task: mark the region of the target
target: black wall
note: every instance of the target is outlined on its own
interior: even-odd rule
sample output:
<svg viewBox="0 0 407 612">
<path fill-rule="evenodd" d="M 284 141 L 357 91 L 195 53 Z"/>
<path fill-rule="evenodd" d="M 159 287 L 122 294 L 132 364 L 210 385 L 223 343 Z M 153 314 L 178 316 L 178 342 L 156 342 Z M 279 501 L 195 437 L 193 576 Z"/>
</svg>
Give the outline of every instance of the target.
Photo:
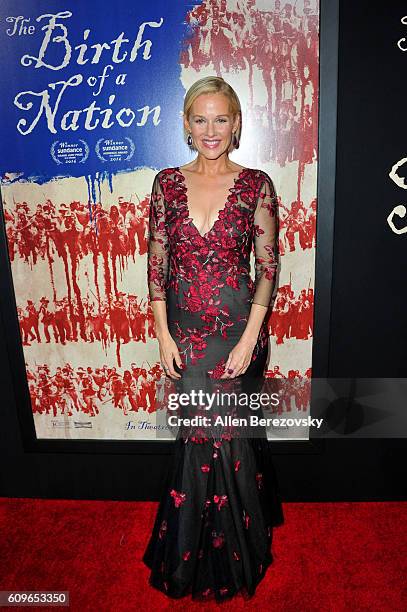
<svg viewBox="0 0 407 612">
<path fill-rule="evenodd" d="M 338 4 L 332 0 L 321 0 L 321 30 L 324 53 L 321 57 L 321 127 L 320 136 L 318 238 L 314 355 L 314 374 L 335 377 L 406 377 L 405 264 L 405 237 L 393 235 L 385 220 L 396 204 L 407 202 L 407 193 L 394 185 L 388 176 L 392 165 L 407 154 L 406 130 L 403 123 L 405 101 L 407 97 L 407 54 L 397 50 L 396 42 L 407 30 L 399 21 L 404 14 L 403 2 L 393 2 L 382 7 L 363 1 L 340 0 L 339 8 L 338 82 L 336 78 L 336 41 Z M 158 499 L 169 458 L 165 452 L 141 452 L 138 444 L 115 445 L 115 453 L 105 453 L 97 442 L 91 449 L 79 444 L 77 452 L 24 452 L 16 404 L 20 396 L 12 381 L 13 349 L 6 345 L 6 333 L 16 316 L 2 308 L 0 327 L 1 417 L 0 440 L 0 496 L 103 499 Z M 308 443 L 288 442 L 274 444 L 275 461 L 281 491 L 284 501 L 390 500 L 405 499 L 404 469 L 406 444 L 404 439 L 372 440 L 327 439 Z M 330 279 L 331 248 L 330 220 L 334 221 L 332 286 Z M 330 184 L 335 190 L 335 211 L 332 219 L 329 197 Z M 336 113 L 335 87 L 338 86 L 336 147 L 332 135 Z M 332 170 L 336 164 L 336 183 Z"/>
<path fill-rule="evenodd" d="M 366 0 L 340 0 L 339 55 L 336 200 L 330 359 L 331 376 L 388 377 L 407 377 L 406 265 L 407 261 L 407 234 L 397 235 L 390 230 L 386 219 L 396 205 L 404 203 L 407 207 L 407 191 L 397 186 L 388 176 L 393 165 L 407 155 L 406 101 L 407 97 L 407 52 L 400 52 L 396 42 L 407 33 L 407 25 L 402 25 L 400 19 L 407 14 L 406 2 L 371 3 Z M 396 225 L 400 228 L 407 225 L 407 217 Z M 403 171 L 407 177 L 407 165 Z"/>
</svg>

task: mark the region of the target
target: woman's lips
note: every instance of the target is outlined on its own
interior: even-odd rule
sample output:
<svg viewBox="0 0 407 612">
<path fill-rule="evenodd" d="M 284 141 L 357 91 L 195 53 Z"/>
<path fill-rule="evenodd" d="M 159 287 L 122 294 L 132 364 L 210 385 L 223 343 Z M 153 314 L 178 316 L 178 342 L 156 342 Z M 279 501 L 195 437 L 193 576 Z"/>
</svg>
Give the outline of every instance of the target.
<svg viewBox="0 0 407 612">
<path fill-rule="evenodd" d="M 207 140 L 203 140 L 203 145 L 208 148 L 213 149 L 217 147 L 220 143 L 222 141 L 218 140 L 213 141 Z"/>
</svg>

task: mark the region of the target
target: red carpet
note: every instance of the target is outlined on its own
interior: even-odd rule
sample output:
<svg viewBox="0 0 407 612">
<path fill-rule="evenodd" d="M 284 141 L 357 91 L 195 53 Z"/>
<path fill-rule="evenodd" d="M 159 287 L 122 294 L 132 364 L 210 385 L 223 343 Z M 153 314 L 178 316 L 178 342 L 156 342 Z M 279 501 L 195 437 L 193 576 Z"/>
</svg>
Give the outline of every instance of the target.
<svg viewBox="0 0 407 612">
<path fill-rule="evenodd" d="M 0 499 L 0 590 L 69 590 L 72 611 L 113 612 L 137 610 L 195 609 L 250 610 L 288 612 L 319 611 L 323 612 L 360 611 L 400 612 L 407 609 L 406 575 L 407 571 L 406 537 L 407 527 L 406 503 L 395 502 L 347 503 L 284 503 L 285 524 L 275 529 L 273 544 L 275 561 L 260 584 L 253 599 L 246 603 L 241 597 L 222 604 L 195 604 L 189 599 L 175 601 L 152 589 L 147 583 L 149 571 L 140 560 L 148 539 L 157 503 L 13 499 Z"/>
</svg>

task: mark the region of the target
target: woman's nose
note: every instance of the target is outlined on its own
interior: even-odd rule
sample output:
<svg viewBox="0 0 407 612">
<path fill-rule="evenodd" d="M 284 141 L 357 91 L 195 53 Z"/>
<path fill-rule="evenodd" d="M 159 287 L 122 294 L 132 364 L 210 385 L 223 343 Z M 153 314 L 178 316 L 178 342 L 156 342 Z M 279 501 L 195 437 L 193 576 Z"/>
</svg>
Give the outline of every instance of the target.
<svg viewBox="0 0 407 612">
<path fill-rule="evenodd" d="M 208 122 L 207 127 L 207 134 L 208 136 L 212 136 L 215 133 L 214 124 L 213 124 L 210 122 Z"/>
</svg>

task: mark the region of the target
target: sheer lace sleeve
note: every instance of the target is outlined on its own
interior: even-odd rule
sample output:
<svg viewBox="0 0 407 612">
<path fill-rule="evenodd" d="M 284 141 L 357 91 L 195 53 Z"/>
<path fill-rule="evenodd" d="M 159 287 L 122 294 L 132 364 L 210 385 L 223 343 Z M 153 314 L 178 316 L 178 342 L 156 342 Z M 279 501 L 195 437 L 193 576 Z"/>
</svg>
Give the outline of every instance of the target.
<svg viewBox="0 0 407 612">
<path fill-rule="evenodd" d="M 274 288 L 279 256 L 278 247 L 278 210 L 277 197 L 272 180 L 265 172 L 260 190 L 254 217 L 254 243 L 255 265 L 255 290 L 252 302 L 268 307 L 270 304 Z"/>
<path fill-rule="evenodd" d="M 165 221 L 165 205 L 164 196 L 159 179 L 159 173 L 154 178 L 151 194 L 149 212 L 148 237 L 148 250 L 147 271 L 148 285 L 150 301 L 166 300 L 166 286 L 168 278 L 169 266 L 169 244 Z"/>
</svg>

